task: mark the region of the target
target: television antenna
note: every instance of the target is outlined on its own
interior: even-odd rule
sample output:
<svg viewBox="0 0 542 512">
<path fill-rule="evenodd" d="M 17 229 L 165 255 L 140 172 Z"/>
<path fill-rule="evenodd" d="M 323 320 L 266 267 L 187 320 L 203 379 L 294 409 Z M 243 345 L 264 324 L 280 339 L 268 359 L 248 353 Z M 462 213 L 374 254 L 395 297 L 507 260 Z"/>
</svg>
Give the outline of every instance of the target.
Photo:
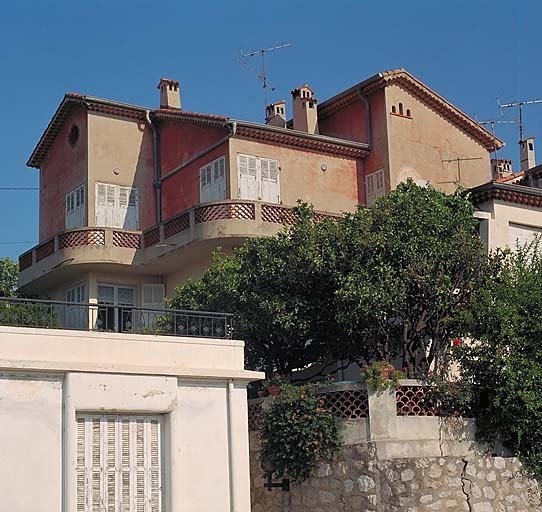
<svg viewBox="0 0 542 512">
<path fill-rule="evenodd" d="M 497 103 L 501 113 L 501 118 L 503 115 L 503 109 L 513 108 L 517 108 L 518 112 L 518 119 L 519 129 L 520 143 L 524 140 L 523 121 L 523 107 L 527 105 L 538 104 L 542 104 L 542 99 L 527 100 L 510 102 L 501 104 L 498 97 L 497 99 Z"/>
<path fill-rule="evenodd" d="M 496 124 L 515 124 L 518 122 L 515 120 L 510 120 L 498 119 L 500 120 L 495 120 L 477 121 L 478 124 L 482 126 L 489 126 L 492 134 L 493 134 L 494 140 L 496 139 Z M 499 159 L 498 158 L 498 149 L 495 141 L 493 150 L 495 160 Z"/>
<path fill-rule="evenodd" d="M 457 158 L 441 159 L 441 163 L 448 163 L 457 162 L 457 170 L 458 176 L 457 180 L 451 181 L 442 181 L 437 183 L 442 184 L 447 184 L 451 183 L 456 184 L 461 182 L 461 162 L 477 160 L 481 160 L 483 157 L 455 157 Z"/>
<path fill-rule="evenodd" d="M 292 42 L 279 45 L 248 52 L 244 52 L 240 49 L 240 56 L 239 63 L 250 71 L 256 74 L 257 78 L 262 82 L 263 95 L 264 99 L 264 113 L 268 103 L 268 90 L 274 91 L 276 89 L 268 83 L 268 77 L 265 65 L 265 57 L 268 52 L 286 48 L 294 46 Z M 247 64 L 250 57 L 260 57 L 260 69 L 254 69 Z"/>
</svg>

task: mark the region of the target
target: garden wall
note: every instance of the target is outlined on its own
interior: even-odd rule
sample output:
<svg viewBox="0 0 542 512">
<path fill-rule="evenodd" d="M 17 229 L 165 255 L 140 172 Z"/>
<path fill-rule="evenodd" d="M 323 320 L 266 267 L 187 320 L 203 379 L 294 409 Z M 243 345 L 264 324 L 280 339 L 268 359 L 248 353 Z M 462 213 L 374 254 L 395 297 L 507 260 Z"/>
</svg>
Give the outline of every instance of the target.
<svg viewBox="0 0 542 512">
<path fill-rule="evenodd" d="M 300 485 L 291 484 L 289 493 L 277 487 L 269 491 L 265 486 L 267 481 L 259 462 L 258 414 L 261 401 L 251 402 L 249 408 L 251 433 L 250 438 L 252 512 L 343 512 L 356 511 L 401 512 L 458 511 L 481 512 L 542 512 L 539 486 L 535 481 L 523 475 L 519 461 L 502 451 L 492 450 L 491 456 L 486 448 L 474 442 L 474 421 L 457 418 L 442 418 L 424 397 L 426 389 L 414 381 L 401 381 L 401 387 L 397 392 L 369 393 L 363 384 L 340 385 L 325 391 L 326 401 L 333 411 L 344 419 L 343 450 L 334 460 L 320 464 L 313 477 Z"/>
</svg>

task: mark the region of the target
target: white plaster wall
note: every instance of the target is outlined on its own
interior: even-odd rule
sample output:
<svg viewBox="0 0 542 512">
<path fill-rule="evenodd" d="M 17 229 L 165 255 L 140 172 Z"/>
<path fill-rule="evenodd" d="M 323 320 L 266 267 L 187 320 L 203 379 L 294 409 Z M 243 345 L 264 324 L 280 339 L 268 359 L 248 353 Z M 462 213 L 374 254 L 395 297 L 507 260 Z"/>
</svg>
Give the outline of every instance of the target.
<svg viewBox="0 0 542 512">
<path fill-rule="evenodd" d="M 78 412 L 103 413 L 160 414 L 164 419 L 164 512 L 250 512 L 249 463 L 246 383 L 264 377 L 261 373 L 244 371 L 242 343 L 234 341 L 124 335 L 0 327 L 0 389 L 0 512 L 74 512 L 76 504 L 76 416 Z"/>
<path fill-rule="evenodd" d="M 14 512 L 52 512 L 61 510 L 62 492 L 62 382 L 61 377 L 42 375 L 33 375 L 1 373 L 0 381 L 0 510 Z"/>
</svg>

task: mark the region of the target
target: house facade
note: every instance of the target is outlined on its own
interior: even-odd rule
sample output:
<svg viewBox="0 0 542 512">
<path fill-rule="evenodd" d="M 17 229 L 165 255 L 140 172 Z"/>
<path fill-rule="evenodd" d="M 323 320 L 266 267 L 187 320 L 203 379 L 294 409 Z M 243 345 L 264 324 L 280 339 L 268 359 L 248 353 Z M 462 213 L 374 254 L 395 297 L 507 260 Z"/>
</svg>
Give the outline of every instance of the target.
<svg viewBox="0 0 542 512">
<path fill-rule="evenodd" d="M 266 124 L 237 120 L 223 116 L 188 112 L 182 108 L 179 82 L 162 78 L 159 84 L 160 107 L 152 109 L 74 93 L 66 94 L 27 163 L 40 172 L 40 244 L 20 256 L 20 284 L 22 291 L 68 302 L 95 302 L 124 306 L 160 307 L 165 296 L 172 296 L 176 285 L 190 277 L 199 277 L 210 264 L 213 251 L 219 247 L 227 253 L 250 237 L 275 234 L 292 219 L 291 208 L 300 200 L 312 203 L 318 215 L 335 215 L 355 209 L 359 204 L 369 206 L 379 197 L 410 177 L 420 184 L 428 183 L 450 192 L 460 183 L 470 188 L 491 180 L 489 153 L 503 143 L 404 69 L 379 73 L 321 103 L 307 84 L 292 90 L 292 120 L 288 120 L 285 101 L 268 106 Z"/>
</svg>

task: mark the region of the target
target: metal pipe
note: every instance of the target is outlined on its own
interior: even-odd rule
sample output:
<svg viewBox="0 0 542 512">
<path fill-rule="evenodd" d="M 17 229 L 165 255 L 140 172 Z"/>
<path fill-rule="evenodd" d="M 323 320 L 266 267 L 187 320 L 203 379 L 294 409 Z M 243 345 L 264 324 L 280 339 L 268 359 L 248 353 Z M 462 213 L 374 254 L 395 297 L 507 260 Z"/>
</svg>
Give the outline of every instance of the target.
<svg viewBox="0 0 542 512">
<path fill-rule="evenodd" d="M 362 88 L 360 86 L 357 90 L 359 96 L 365 107 L 365 121 L 367 133 L 367 143 L 370 148 L 372 145 L 372 134 L 371 113 L 370 104 L 362 92 Z"/>
<path fill-rule="evenodd" d="M 156 223 L 161 224 L 161 183 L 160 176 L 159 153 L 159 137 L 158 132 L 150 117 L 150 109 L 145 109 L 145 119 L 152 131 L 153 139 L 153 185 L 156 191 Z"/>
</svg>

